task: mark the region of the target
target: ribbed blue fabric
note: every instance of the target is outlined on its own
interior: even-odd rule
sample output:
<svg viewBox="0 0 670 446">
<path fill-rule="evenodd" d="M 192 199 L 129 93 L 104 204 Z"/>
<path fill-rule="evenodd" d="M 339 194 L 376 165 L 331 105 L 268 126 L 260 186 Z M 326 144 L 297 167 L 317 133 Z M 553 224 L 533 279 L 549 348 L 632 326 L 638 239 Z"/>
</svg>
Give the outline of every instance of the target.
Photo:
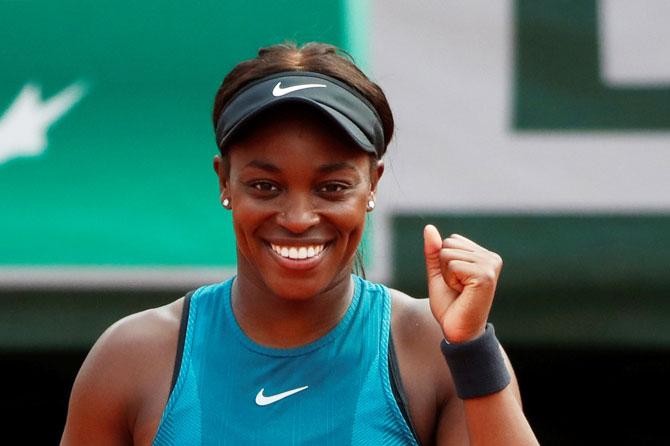
<svg viewBox="0 0 670 446">
<path fill-rule="evenodd" d="M 232 279 L 226 282 L 199 288 L 192 296 L 180 372 L 163 414 L 153 445 L 338 445 L 417 445 L 393 397 L 388 372 L 388 345 L 391 315 L 391 302 L 388 289 L 353 275 L 355 290 L 351 305 L 338 325 L 320 339 L 303 346 L 287 349 L 269 348 L 256 343 L 245 335 L 235 320 L 231 305 L 231 291 Z M 260 406 L 255 402 L 260 389 L 268 397 L 306 386 L 306 388 L 271 404 Z"/>
</svg>

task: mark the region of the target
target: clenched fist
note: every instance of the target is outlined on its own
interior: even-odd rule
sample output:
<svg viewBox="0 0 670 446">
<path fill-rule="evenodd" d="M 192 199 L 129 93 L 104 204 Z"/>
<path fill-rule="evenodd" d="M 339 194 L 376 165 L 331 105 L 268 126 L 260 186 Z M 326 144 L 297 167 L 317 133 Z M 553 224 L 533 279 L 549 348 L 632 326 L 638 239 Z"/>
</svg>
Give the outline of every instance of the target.
<svg viewBox="0 0 670 446">
<path fill-rule="evenodd" d="M 480 246 L 465 237 L 454 234 L 443 240 L 437 228 L 428 224 L 424 229 L 424 252 L 426 263 L 429 296 L 432 313 L 440 325 L 447 341 L 451 343 L 459 343 L 473 339 L 484 332 L 503 261 L 499 255 Z"/>
</svg>

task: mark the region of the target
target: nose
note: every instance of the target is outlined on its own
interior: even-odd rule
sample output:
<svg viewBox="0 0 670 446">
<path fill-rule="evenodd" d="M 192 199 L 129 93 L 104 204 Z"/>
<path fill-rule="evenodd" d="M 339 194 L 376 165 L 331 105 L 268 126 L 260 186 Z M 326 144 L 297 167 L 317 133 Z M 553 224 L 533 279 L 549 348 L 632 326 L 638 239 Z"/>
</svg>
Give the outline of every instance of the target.
<svg viewBox="0 0 670 446">
<path fill-rule="evenodd" d="M 278 215 L 277 220 L 280 225 L 292 233 L 298 234 L 303 233 L 319 223 L 319 216 L 312 201 L 312 197 L 304 194 L 290 194 L 284 204 L 284 208 Z"/>
</svg>

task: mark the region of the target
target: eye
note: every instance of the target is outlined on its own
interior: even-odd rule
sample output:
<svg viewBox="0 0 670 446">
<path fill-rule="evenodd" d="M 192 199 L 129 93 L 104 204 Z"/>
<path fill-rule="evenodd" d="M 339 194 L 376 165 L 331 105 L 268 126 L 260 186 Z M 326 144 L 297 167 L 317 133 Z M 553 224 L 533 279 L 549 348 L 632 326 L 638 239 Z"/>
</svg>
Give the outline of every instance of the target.
<svg viewBox="0 0 670 446">
<path fill-rule="evenodd" d="M 328 183 L 319 187 L 319 192 L 322 193 L 330 194 L 343 192 L 349 188 L 349 186 L 345 184 L 339 183 Z"/>
<path fill-rule="evenodd" d="M 275 192 L 279 190 L 277 186 L 274 184 L 270 182 L 266 181 L 257 181 L 252 183 L 251 182 L 250 186 L 257 191 L 262 192 Z"/>
</svg>

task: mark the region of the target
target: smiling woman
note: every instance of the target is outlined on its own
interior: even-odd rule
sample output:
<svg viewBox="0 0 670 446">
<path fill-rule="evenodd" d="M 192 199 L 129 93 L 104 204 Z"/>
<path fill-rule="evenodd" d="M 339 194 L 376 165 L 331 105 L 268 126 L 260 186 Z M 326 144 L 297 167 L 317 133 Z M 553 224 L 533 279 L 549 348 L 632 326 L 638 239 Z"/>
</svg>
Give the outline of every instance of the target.
<svg viewBox="0 0 670 446">
<path fill-rule="evenodd" d="M 238 248 L 238 279 L 235 287 L 259 291 L 259 296 L 248 300 L 257 303 L 265 296 L 283 296 L 290 299 L 308 300 L 336 285 L 349 288 L 351 261 L 362 238 L 368 201 L 373 200 L 374 192 L 384 166 L 365 152 L 353 147 L 344 133 L 302 105 L 278 105 L 249 124 L 250 131 L 228 144 L 226 160 L 218 156 L 214 163 L 220 179 L 222 199 L 229 198 Z M 245 282 L 252 278 L 256 282 L 254 288 Z"/>
<path fill-rule="evenodd" d="M 393 133 L 393 119 L 383 91 L 333 46 L 315 43 L 298 48 L 290 43 L 261 49 L 256 58 L 238 64 L 225 78 L 216 96 L 213 119 L 220 154 L 213 159 L 223 207 L 232 212 L 238 259 L 236 276 L 225 282 L 202 287 L 167 306 L 132 315 L 114 324 L 102 335 L 83 364 L 73 390 L 62 444 L 352 444 L 414 445 L 419 444 L 537 444 L 523 413 L 513 371 L 487 320 L 502 262 L 498 255 L 457 234 L 442 240 L 437 229 L 428 224 L 424 232 L 429 299 L 419 300 L 352 274 L 355 255 L 363 234 L 367 213 L 374 209 L 375 192 L 384 171 L 382 159 Z"/>
</svg>

